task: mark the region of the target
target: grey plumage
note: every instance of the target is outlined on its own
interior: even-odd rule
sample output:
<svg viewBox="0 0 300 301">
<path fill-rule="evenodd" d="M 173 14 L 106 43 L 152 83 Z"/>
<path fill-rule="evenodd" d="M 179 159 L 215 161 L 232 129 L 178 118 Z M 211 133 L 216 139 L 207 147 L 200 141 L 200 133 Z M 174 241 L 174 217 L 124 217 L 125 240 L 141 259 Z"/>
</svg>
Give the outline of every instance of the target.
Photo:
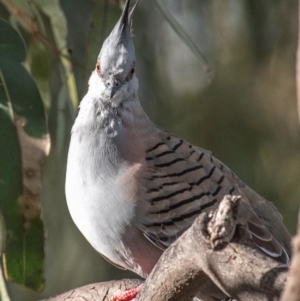
<svg viewBox="0 0 300 301">
<path fill-rule="evenodd" d="M 223 197 L 228 194 L 242 196 L 241 214 L 248 222 L 253 241 L 265 252 L 276 259 L 288 263 L 290 236 L 283 223 L 280 215 L 274 206 L 245 185 L 231 170 L 215 158 L 207 151 L 197 147 L 155 126 L 147 116 L 140 104 L 138 97 L 138 81 L 135 75 L 135 57 L 131 34 L 131 16 L 129 10 L 129 1 L 127 1 L 122 16 L 110 35 L 104 43 L 97 60 L 97 65 L 90 78 L 88 92 L 81 102 L 79 114 L 73 127 L 69 151 L 66 182 L 66 193 L 68 206 L 72 217 L 77 226 L 94 248 L 110 261 L 119 266 L 133 271 L 144 277 L 148 275 L 164 250 L 189 227 L 200 212 L 209 211 L 215 208 Z"/>
</svg>

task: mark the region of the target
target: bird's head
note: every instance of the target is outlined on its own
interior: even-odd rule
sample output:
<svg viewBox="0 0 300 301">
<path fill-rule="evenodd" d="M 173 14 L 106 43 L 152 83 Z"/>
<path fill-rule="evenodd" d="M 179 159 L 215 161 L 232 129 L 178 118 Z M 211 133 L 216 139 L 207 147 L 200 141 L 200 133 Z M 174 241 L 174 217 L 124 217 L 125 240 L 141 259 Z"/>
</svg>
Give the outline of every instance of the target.
<svg viewBox="0 0 300 301">
<path fill-rule="evenodd" d="M 105 102 L 118 103 L 127 98 L 132 94 L 137 92 L 138 82 L 135 76 L 135 52 L 131 34 L 131 29 L 133 12 L 138 0 L 130 12 L 129 8 L 130 0 L 127 0 L 120 18 L 110 34 L 103 43 L 102 47 L 97 59 L 96 65 L 89 82 L 90 90 Z"/>
</svg>

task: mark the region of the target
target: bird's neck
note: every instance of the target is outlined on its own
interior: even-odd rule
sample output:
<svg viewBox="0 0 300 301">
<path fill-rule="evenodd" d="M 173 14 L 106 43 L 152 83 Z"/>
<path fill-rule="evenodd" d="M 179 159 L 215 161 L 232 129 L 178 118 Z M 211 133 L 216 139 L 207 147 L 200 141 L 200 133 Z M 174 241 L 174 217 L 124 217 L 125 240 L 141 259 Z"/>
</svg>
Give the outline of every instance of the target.
<svg viewBox="0 0 300 301">
<path fill-rule="evenodd" d="M 112 102 L 103 102 L 102 100 L 91 97 L 87 94 L 81 102 L 80 109 L 78 116 L 72 130 L 72 136 L 76 136 L 93 153 L 96 147 L 99 150 L 105 150 L 105 153 L 110 153 L 109 148 L 114 153 L 118 153 L 125 161 L 133 161 L 140 155 L 144 154 L 145 145 L 144 140 L 157 131 L 156 127 L 150 120 L 144 111 L 136 94 L 132 95 L 127 99 L 118 102 L 117 104 Z"/>
<path fill-rule="evenodd" d="M 107 134 L 108 136 L 113 137 L 118 134 L 118 128 L 126 127 L 127 130 L 140 126 L 141 128 L 153 125 L 144 111 L 138 98 L 137 93 L 134 93 L 126 98 L 117 101 L 113 100 L 109 101 L 100 99 L 88 93 L 81 102 L 78 116 L 73 127 L 73 131 L 79 131 L 84 128 L 84 132 L 88 127 L 90 131 Z"/>
</svg>

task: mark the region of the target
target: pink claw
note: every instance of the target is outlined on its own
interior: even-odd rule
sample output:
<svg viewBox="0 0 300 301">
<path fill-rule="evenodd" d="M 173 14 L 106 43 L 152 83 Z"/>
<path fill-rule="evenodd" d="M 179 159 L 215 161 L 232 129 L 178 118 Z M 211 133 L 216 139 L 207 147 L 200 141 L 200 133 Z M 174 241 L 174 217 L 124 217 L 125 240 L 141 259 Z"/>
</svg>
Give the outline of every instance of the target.
<svg viewBox="0 0 300 301">
<path fill-rule="evenodd" d="M 140 285 L 134 288 L 121 292 L 117 292 L 113 295 L 111 300 L 114 301 L 132 301 L 134 300 L 141 289 L 143 284 L 140 284 Z"/>
</svg>

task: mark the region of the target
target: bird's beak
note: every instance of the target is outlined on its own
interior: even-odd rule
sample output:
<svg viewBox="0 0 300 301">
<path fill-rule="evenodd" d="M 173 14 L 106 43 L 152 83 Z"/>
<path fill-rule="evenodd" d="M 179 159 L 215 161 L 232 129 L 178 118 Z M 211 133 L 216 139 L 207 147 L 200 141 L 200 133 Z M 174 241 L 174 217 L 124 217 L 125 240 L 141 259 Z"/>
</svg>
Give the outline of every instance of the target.
<svg viewBox="0 0 300 301">
<path fill-rule="evenodd" d="M 108 98 L 111 99 L 113 98 L 115 94 L 118 90 L 121 84 L 120 81 L 112 77 L 108 79 L 105 82 L 106 89 L 105 93 Z"/>
</svg>

